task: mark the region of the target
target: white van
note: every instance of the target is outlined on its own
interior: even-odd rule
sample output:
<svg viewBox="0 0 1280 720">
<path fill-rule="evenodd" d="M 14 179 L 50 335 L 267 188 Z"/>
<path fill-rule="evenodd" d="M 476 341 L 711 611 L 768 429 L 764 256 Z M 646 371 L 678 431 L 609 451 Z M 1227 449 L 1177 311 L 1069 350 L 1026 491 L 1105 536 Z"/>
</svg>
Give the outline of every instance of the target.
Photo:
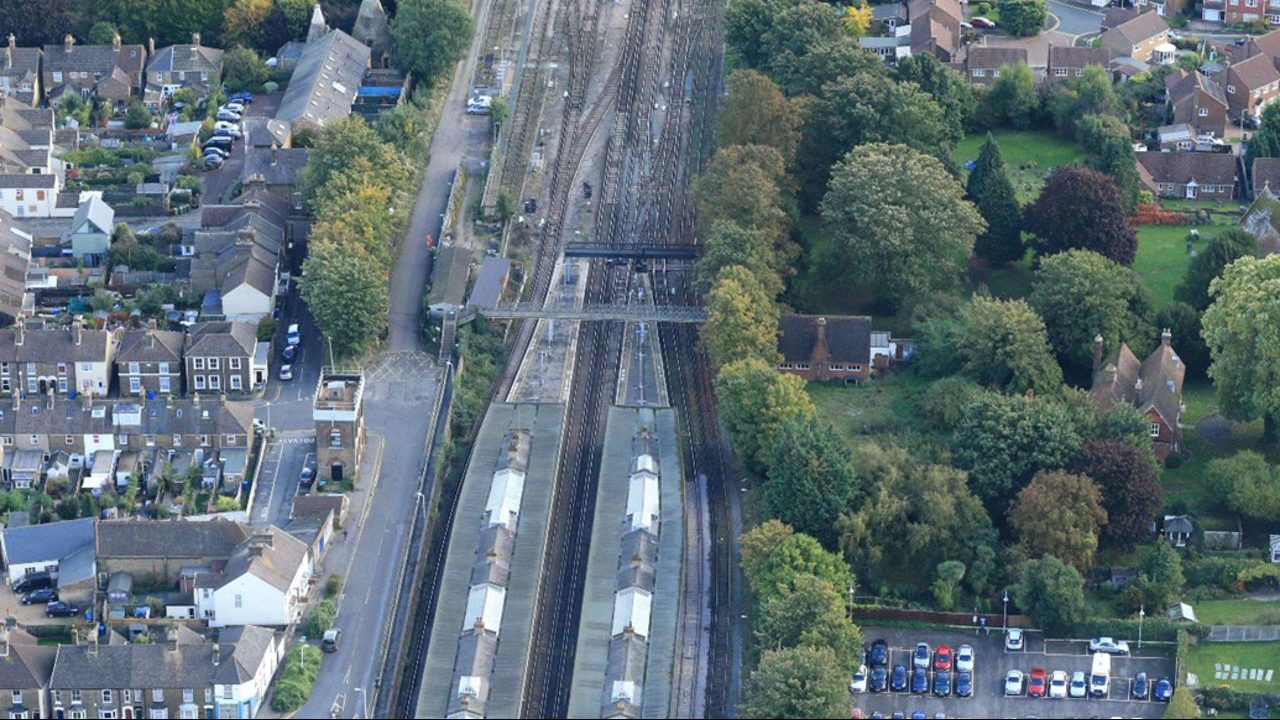
<svg viewBox="0 0 1280 720">
<path fill-rule="evenodd" d="M 467 114 L 481 115 L 485 115 L 490 113 L 492 109 L 493 97 L 488 95 L 478 95 L 469 100 L 467 106 Z"/>
<path fill-rule="evenodd" d="M 1090 694 L 1096 697 L 1108 697 L 1110 685 L 1111 654 L 1099 652 L 1093 655 L 1090 683 Z"/>
</svg>

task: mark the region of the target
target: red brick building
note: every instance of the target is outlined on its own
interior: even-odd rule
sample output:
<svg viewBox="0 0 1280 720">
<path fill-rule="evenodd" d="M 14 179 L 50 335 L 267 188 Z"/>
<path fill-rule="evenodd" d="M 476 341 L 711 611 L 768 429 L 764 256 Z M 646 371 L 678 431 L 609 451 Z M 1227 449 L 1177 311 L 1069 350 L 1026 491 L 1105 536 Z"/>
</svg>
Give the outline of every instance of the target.
<svg viewBox="0 0 1280 720">
<path fill-rule="evenodd" d="M 882 369 L 909 356 L 912 348 L 911 341 L 892 339 L 887 331 L 872 331 L 870 316 L 827 316 L 786 314 L 780 317 L 778 347 L 782 358 L 777 369 L 799 376 L 807 381 L 841 380 L 847 382 L 860 382 L 868 379 L 874 370 Z"/>
<path fill-rule="evenodd" d="M 1090 396 L 1097 407 L 1108 408 L 1122 403 L 1136 406 L 1148 419 L 1154 453 L 1162 460 L 1171 453 L 1179 451 L 1182 437 L 1179 421 L 1182 410 L 1182 392 L 1185 366 L 1171 346 L 1171 332 L 1166 328 L 1161 335 L 1161 344 L 1141 363 L 1126 344 L 1122 343 L 1104 364 L 1102 355 L 1103 339 L 1100 335 L 1095 338 L 1094 355 L 1094 377 Z"/>
</svg>

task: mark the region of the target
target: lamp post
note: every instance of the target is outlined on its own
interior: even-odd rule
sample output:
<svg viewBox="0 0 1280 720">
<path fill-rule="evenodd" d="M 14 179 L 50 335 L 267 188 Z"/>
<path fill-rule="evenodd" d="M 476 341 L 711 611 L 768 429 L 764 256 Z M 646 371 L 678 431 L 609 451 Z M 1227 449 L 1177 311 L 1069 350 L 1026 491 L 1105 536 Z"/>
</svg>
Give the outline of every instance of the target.
<svg viewBox="0 0 1280 720">
<path fill-rule="evenodd" d="M 1145 609 L 1144 605 L 1140 605 L 1137 649 L 1140 651 L 1142 647 L 1142 634 L 1143 620 L 1145 616 Z"/>
<path fill-rule="evenodd" d="M 1007 633 L 1008 628 L 1007 621 L 1007 608 L 1009 600 L 1007 589 L 1003 593 L 1002 603 L 1003 601 L 1003 630 Z"/>
<path fill-rule="evenodd" d="M 847 614 L 850 619 L 852 619 L 852 614 L 854 602 L 855 586 L 851 583 L 848 587 L 848 595 Z"/>
<path fill-rule="evenodd" d="M 303 634 L 300 638 L 299 647 L 301 669 L 303 670 L 303 674 L 305 677 L 305 649 L 307 641 L 307 637 Z"/>
</svg>

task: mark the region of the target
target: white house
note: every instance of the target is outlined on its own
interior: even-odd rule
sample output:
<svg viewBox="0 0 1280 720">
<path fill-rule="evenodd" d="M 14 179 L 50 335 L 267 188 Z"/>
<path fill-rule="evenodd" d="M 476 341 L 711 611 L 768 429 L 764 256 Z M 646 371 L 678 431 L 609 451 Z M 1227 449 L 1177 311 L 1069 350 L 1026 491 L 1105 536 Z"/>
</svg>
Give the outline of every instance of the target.
<svg viewBox="0 0 1280 720">
<path fill-rule="evenodd" d="M 58 177 L 52 174 L 34 173 L 0 174 L 0 208 L 17 218 L 32 217 L 51 217 L 55 215 L 60 184 Z"/>
<path fill-rule="evenodd" d="M 283 636 L 267 628 L 251 625 L 224 629 L 219 633 L 219 642 L 234 644 L 233 662 L 223 662 L 214 678 L 214 697 L 217 703 L 216 718 L 256 718 L 261 703 L 285 652 Z"/>
<path fill-rule="evenodd" d="M 211 627 L 247 625 L 284 626 L 300 620 L 307 595 L 307 586 L 313 571 L 313 562 L 306 544 L 275 526 L 253 535 L 237 546 L 223 572 L 198 574 L 195 584 L 195 603 L 198 617 L 207 620 Z"/>
</svg>

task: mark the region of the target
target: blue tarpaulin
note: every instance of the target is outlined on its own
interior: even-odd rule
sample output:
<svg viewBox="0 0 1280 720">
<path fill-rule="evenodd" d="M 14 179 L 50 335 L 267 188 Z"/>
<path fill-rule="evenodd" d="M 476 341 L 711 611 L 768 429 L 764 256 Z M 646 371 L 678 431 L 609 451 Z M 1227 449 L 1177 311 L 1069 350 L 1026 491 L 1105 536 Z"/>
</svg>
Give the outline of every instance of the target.
<svg viewBox="0 0 1280 720">
<path fill-rule="evenodd" d="M 358 96 L 379 97 L 398 97 L 401 93 L 401 87 L 370 86 L 365 86 L 358 89 Z"/>
</svg>

